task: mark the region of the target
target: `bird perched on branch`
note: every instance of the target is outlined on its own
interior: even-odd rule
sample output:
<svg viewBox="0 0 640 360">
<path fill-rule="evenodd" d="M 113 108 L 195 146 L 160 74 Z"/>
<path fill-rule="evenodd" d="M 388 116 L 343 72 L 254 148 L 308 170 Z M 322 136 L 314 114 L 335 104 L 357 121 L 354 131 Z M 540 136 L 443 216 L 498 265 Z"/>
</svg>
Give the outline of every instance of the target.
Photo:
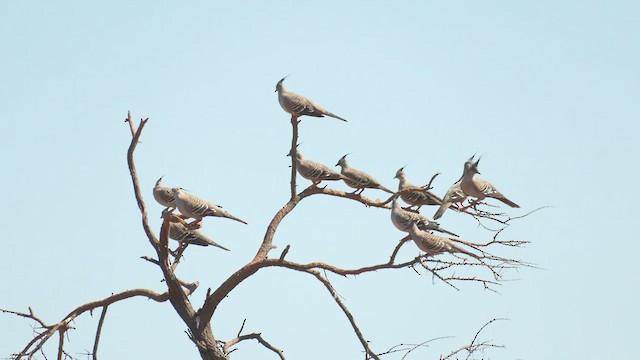
<svg viewBox="0 0 640 360">
<path fill-rule="evenodd" d="M 367 188 L 379 189 L 389 193 L 393 194 L 394 192 L 381 185 L 376 179 L 366 173 L 359 170 L 353 168 L 348 165 L 346 158 L 347 154 L 340 159 L 336 165 L 341 167 L 341 173 L 345 178 L 343 179 L 346 184 L 350 187 L 356 189 L 354 193 L 362 193 L 366 187 Z"/>
<path fill-rule="evenodd" d="M 398 230 L 408 232 L 412 223 L 417 222 L 418 229 L 425 230 L 433 230 L 452 235 L 457 237 L 458 235 L 440 227 L 438 223 L 416 212 L 406 210 L 401 207 L 397 196 L 395 196 L 392 203 L 391 216 L 392 223 Z"/>
<path fill-rule="evenodd" d="M 417 211 L 422 205 L 439 205 L 443 202 L 438 196 L 425 189 L 420 188 L 410 183 L 406 178 L 403 167 L 396 172 L 395 178 L 399 180 L 398 192 L 409 188 L 415 188 L 415 190 L 409 190 L 406 192 L 402 192 L 400 196 L 402 200 L 412 206 L 410 207 L 416 206 Z"/>
<path fill-rule="evenodd" d="M 205 235 L 201 232 L 197 230 L 189 230 L 185 225 L 180 222 L 170 222 L 169 233 L 169 237 L 174 240 L 178 241 L 181 243 L 191 244 L 201 246 L 212 246 L 220 248 L 227 251 L 231 251 L 229 249 L 217 243 L 210 239 Z"/>
<path fill-rule="evenodd" d="M 306 159 L 299 150 L 295 149 L 291 150 L 288 156 L 294 156 L 297 172 L 303 177 L 313 182 L 313 186 L 317 186 L 322 181 L 334 181 L 346 179 L 346 177 L 336 171 L 325 165 Z"/>
<path fill-rule="evenodd" d="M 174 196 L 171 188 L 162 186 L 162 181 L 163 177 L 160 177 L 157 181 L 153 190 L 153 195 L 156 201 L 167 208 L 175 209 L 176 208 Z"/>
<path fill-rule="evenodd" d="M 451 186 L 445 195 L 443 199 L 442 203 L 436 212 L 434 216 L 434 220 L 439 219 L 450 206 L 454 203 L 462 203 L 468 197 L 462 190 L 460 186 L 460 180 L 459 180 Z"/>
<path fill-rule="evenodd" d="M 475 155 L 465 161 L 463 174 L 460 182 L 460 186 L 463 192 L 469 196 L 475 197 L 479 202 L 487 197 L 494 198 L 514 208 L 519 208 L 520 206 L 508 199 L 501 193 L 490 183 L 487 181 L 475 176 L 477 174 L 481 174 L 478 170 L 478 166 L 480 159 L 479 157 L 477 161 L 473 162 Z"/>
<path fill-rule="evenodd" d="M 304 96 L 287 91 L 282 82 L 287 78 L 285 77 L 277 83 L 275 92 L 278 92 L 278 99 L 281 106 L 286 112 L 296 117 L 306 115 L 314 117 L 321 117 L 328 116 L 347 122 L 347 120 L 328 111 Z"/>
<path fill-rule="evenodd" d="M 238 218 L 223 210 L 220 206 L 204 200 L 194 195 L 188 193 L 180 188 L 172 188 L 172 190 L 177 208 L 183 215 L 196 219 L 197 222 L 201 221 L 203 217 L 210 216 L 227 218 L 246 224 L 248 223 Z"/>
<path fill-rule="evenodd" d="M 417 222 L 413 221 L 407 231 L 418 248 L 430 255 L 433 255 L 445 252 L 454 253 L 462 253 L 479 259 L 479 256 L 462 248 L 451 239 L 434 234 L 428 231 L 420 230 L 418 227 Z"/>
</svg>

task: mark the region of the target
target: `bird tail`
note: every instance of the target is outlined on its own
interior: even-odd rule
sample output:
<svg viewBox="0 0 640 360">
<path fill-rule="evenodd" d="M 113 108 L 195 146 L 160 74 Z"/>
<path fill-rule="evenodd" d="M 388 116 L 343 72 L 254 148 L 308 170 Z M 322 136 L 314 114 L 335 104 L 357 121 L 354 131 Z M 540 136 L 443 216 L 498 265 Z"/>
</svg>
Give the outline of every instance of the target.
<svg viewBox="0 0 640 360">
<path fill-rule="evenodd" d="M 448 234 L 455 237 L 459 237 L 460 236 L 454 233 L 444 229 L 439 226 L 435 229 L 435 230 L 440 232 Z"/>
<path fill-rule="evenodd" d="M 189 238 L 188 243 L 192 245 L 202 246 L 206 247 L 207 246 L 212 246 L 220 248 L 227 251 L 231 250 L 209 239 L 203 238 L 193 238 L 195 239 L 190 239 Z"/>
<path fill-rule="evenodd" d="M 436 220 L 440 218 L 443 214 L 451 205 L 451 203 L 447 202 L 443 202 L 440 206 L 436 212 L 434 216 L 434 220 Z"/>
<path fill-rule="evenodd" d="M 211 241 L 207 244 L 215 247 L 217 247 L 226 251 L 230 251 L 231 250 L 213 241 Z"/>
<path fill-rule="evenodd" d="M 462 253 L 475 258 L 480 260 L 480 256 L 476 254 L 466 250 L 456 245 L 452 245 L 456 252 Z"/>
<path fill-rule="evenodd" d="M 344 121 L 344 122 L 348 122 L 347 120 L 341 117 L 330 112 L 326 112 L 324 115 L 338 119 Z"/>
<path fill-rule="evenodd" d="M 517 204 L 513 202 L 505 197 L 496 198 L 504 203 L 513 208 L 519 208 L 521 207 Z"/>
<path fill-rule="evenodd" d="M 227 213 L 225 217 L 226 217 L 233 220 L 240 222 L 244 224 L 248 224 L 247 222 L 236 217 L 232 215 Z"/>
<path fill-rule="evenodd" d="M 391 194 L 395 194 L 395 192 L 390 190 L 387 188 L 381 185 L 380 184 L 379 189 Z"/>
</svg>

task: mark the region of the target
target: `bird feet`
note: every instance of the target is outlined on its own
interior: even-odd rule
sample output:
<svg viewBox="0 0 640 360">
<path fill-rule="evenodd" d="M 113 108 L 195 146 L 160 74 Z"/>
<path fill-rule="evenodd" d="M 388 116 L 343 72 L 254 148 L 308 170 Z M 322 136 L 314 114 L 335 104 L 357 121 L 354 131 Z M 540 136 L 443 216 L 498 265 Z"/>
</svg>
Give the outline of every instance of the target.
<svg viewBox="0 0 640 360">
<path fill-rule="evenodd" d="M 186 225 L 187 229 L 192 230 L 197 230 L 201 228 L 203 224 L 203 220 L 201 219 L 196 219 L 191 222 L 187 224 Z"/>
</svg>

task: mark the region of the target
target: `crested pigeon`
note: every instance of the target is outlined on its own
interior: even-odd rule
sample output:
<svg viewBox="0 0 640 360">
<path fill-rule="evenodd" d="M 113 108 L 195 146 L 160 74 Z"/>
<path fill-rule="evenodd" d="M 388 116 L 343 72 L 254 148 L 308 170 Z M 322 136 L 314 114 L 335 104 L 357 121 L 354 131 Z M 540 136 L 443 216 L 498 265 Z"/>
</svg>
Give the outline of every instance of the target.
<svg viewBox="0 0 640 360">
<path fill-rule="evenodd" d="M 298 117 L 304 115 L 315 117 L 321 117 L 328 116 L 347 122 L 347 120 L 328 111 L 312 101 L 300 95 L 287 91 L 283 84 L 285 77 L 277 83 L 275 92 L 278 92 L 278 100 L 282 108 L 288 113 L 297 118 Z"/>
<path fill-rule="evenodd" d="M 438 223 L 427 218 L 419 213 L 403 209 L 398 200 L 398 196 L 395 196 L 392 203 L 391 218 L 393 224 L 398 230 L 407 232 L 413 222 L 417 222 L 419 230 L 433 230 L 452 235 L 457 237 L 458 235 L 440 227 Z"/>
<path fill-rule="evenodd" d="M 345 177 L 343 180 L 349 187 L 357 189 L 354 193 L 362 193 L 366 187 L 367 188 L 379 189 L 389 193 L 393 194 L 394 192 L 381 185 L 376 179 L 366 173 L 359 170 L 353 168 L 348 165 L 346 158 L 347 155 L 344 155 L 338 162 L 336 165 L 341 167 L 341 174 Z"/>
<path fill-rule="evenodd" d="M 478 202 L 488 197 L 497 199 L 511 207 L 515 208 L 519 208 L 520 206 L 508 199 L 501 193 L 490 183 L 487 181 L 475 176 L 477 174 L 481 174 L 478 170 L 478 166 L 480 159 L 479 157 L 477 161 L 473 162 L 475 155 L 465 161 L 463 174 L 460 182 L 460 186 L 463 192 L 469 196 L 476 197 Z"/>
<path fill-rule="evenodd" d="M 479 258 L 479 256 L 462 248 L 451 239 L 434 234 L 428 231 L 420 230 L 417 225 L 417 222 L 413 221 L 407 231 L 418 248 L 430 255 L 433 255 L 445 252 L 454 253 L 462 253 L 471 256 L 475 258 Z"/>
<path fill-rule="evenodd" d="M 248 223 L 236 217 L 227 212 L 217 205 L 202 199 L 186 192 L 180 188 L 172 188 L 172 191 L 175 198 L 176 208 L 184 215 L 196 219 L 196 221 L 200 221 L 203 217 L 210 216 L 227 218 L 246 224 Z"/>
<path fill-rule="evenodd" d="M 296 170 L 301 176 L 313 182 L 313 186 L 317 186 L 320 182 L 329 180 L 332 181 L 345 179 L 346 177 L 325 165 L 306 159 L 299 150 L 295 149 L 289 153 L 289 156 L 294 156 L 296 163 Z"/>
<path fill-rule="evenodd" d="M 170 238 L 177 241 L 181 243 L 190 244 L 201 246 L 214 246 L 222 249 L 227 251 L 231 251 L 229 249 L 213 241 L 201 232 L 197 230 L 189 230 L 185 225 L 180 222 L 170 222 L 169 233 Z"/>
<path fill-rule="evenodd" d="M 168 208 L 176 208 L 174 196 L 172 190 L 168 187 L 162 186 L 162 181 L 163 177 L 160 177 L 157 181 L 153 190 L 153 195 L 156 201 L 162 205 Z"/>
<path fill-rule="evenodd" d="M 459 180 L 451 186 L 445 195 L 443 199 L 442 203 L 436 212 L 434 216 L 434 220 L 439 219 L 450 206 L 454 203 L 462 203 L 468 197 L 462 190 L 460 186 L 460 180 Z"/>
<path fill-rule="evenodd" d="M 408 181 L 404 172 L 404 166 L 396 172 L 395 178 L 399 180 L 398 192 L 399 191 L 409 188 L 415 188 L 415 190 L 409 190 L 400 194 L 401 199 L 413 207 L 416 206 L 416 210 L 420 208 L 423 205 L 438 205 L 442 204 L 442 200 L 437 196 L 426 189 L 422 189 L 412 184 Z"/>
</svg>

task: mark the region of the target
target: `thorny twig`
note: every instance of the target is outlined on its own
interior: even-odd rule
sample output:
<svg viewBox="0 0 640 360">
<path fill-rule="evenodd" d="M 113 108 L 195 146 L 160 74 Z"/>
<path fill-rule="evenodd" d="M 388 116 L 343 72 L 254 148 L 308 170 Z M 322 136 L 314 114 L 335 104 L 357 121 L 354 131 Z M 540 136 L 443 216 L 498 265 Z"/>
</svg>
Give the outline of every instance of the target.
<svg viewBox="0 0 640 360">
<path fill-rule="evenodd" d="M 452 358 L 460 352 L 467 351 L 467 355 L 465 359 L 469 360 L 474 354 L 487 348 L 502 348 L 505 346 L 501 345 L 493 344 L 491 340 L 478 342 L 478 338 L 481 332 L 489 325 L 497 321 L 504 320 L 509 320 L 505 318 L 494 318 L 486 323 L 477 331 L 472 340 L 468 345 L 463 346 L 458 349 L 453 351 L 449 354 L 445 356 L 441 356 L 440 360 L 447 360 Z"/>
</svg>

